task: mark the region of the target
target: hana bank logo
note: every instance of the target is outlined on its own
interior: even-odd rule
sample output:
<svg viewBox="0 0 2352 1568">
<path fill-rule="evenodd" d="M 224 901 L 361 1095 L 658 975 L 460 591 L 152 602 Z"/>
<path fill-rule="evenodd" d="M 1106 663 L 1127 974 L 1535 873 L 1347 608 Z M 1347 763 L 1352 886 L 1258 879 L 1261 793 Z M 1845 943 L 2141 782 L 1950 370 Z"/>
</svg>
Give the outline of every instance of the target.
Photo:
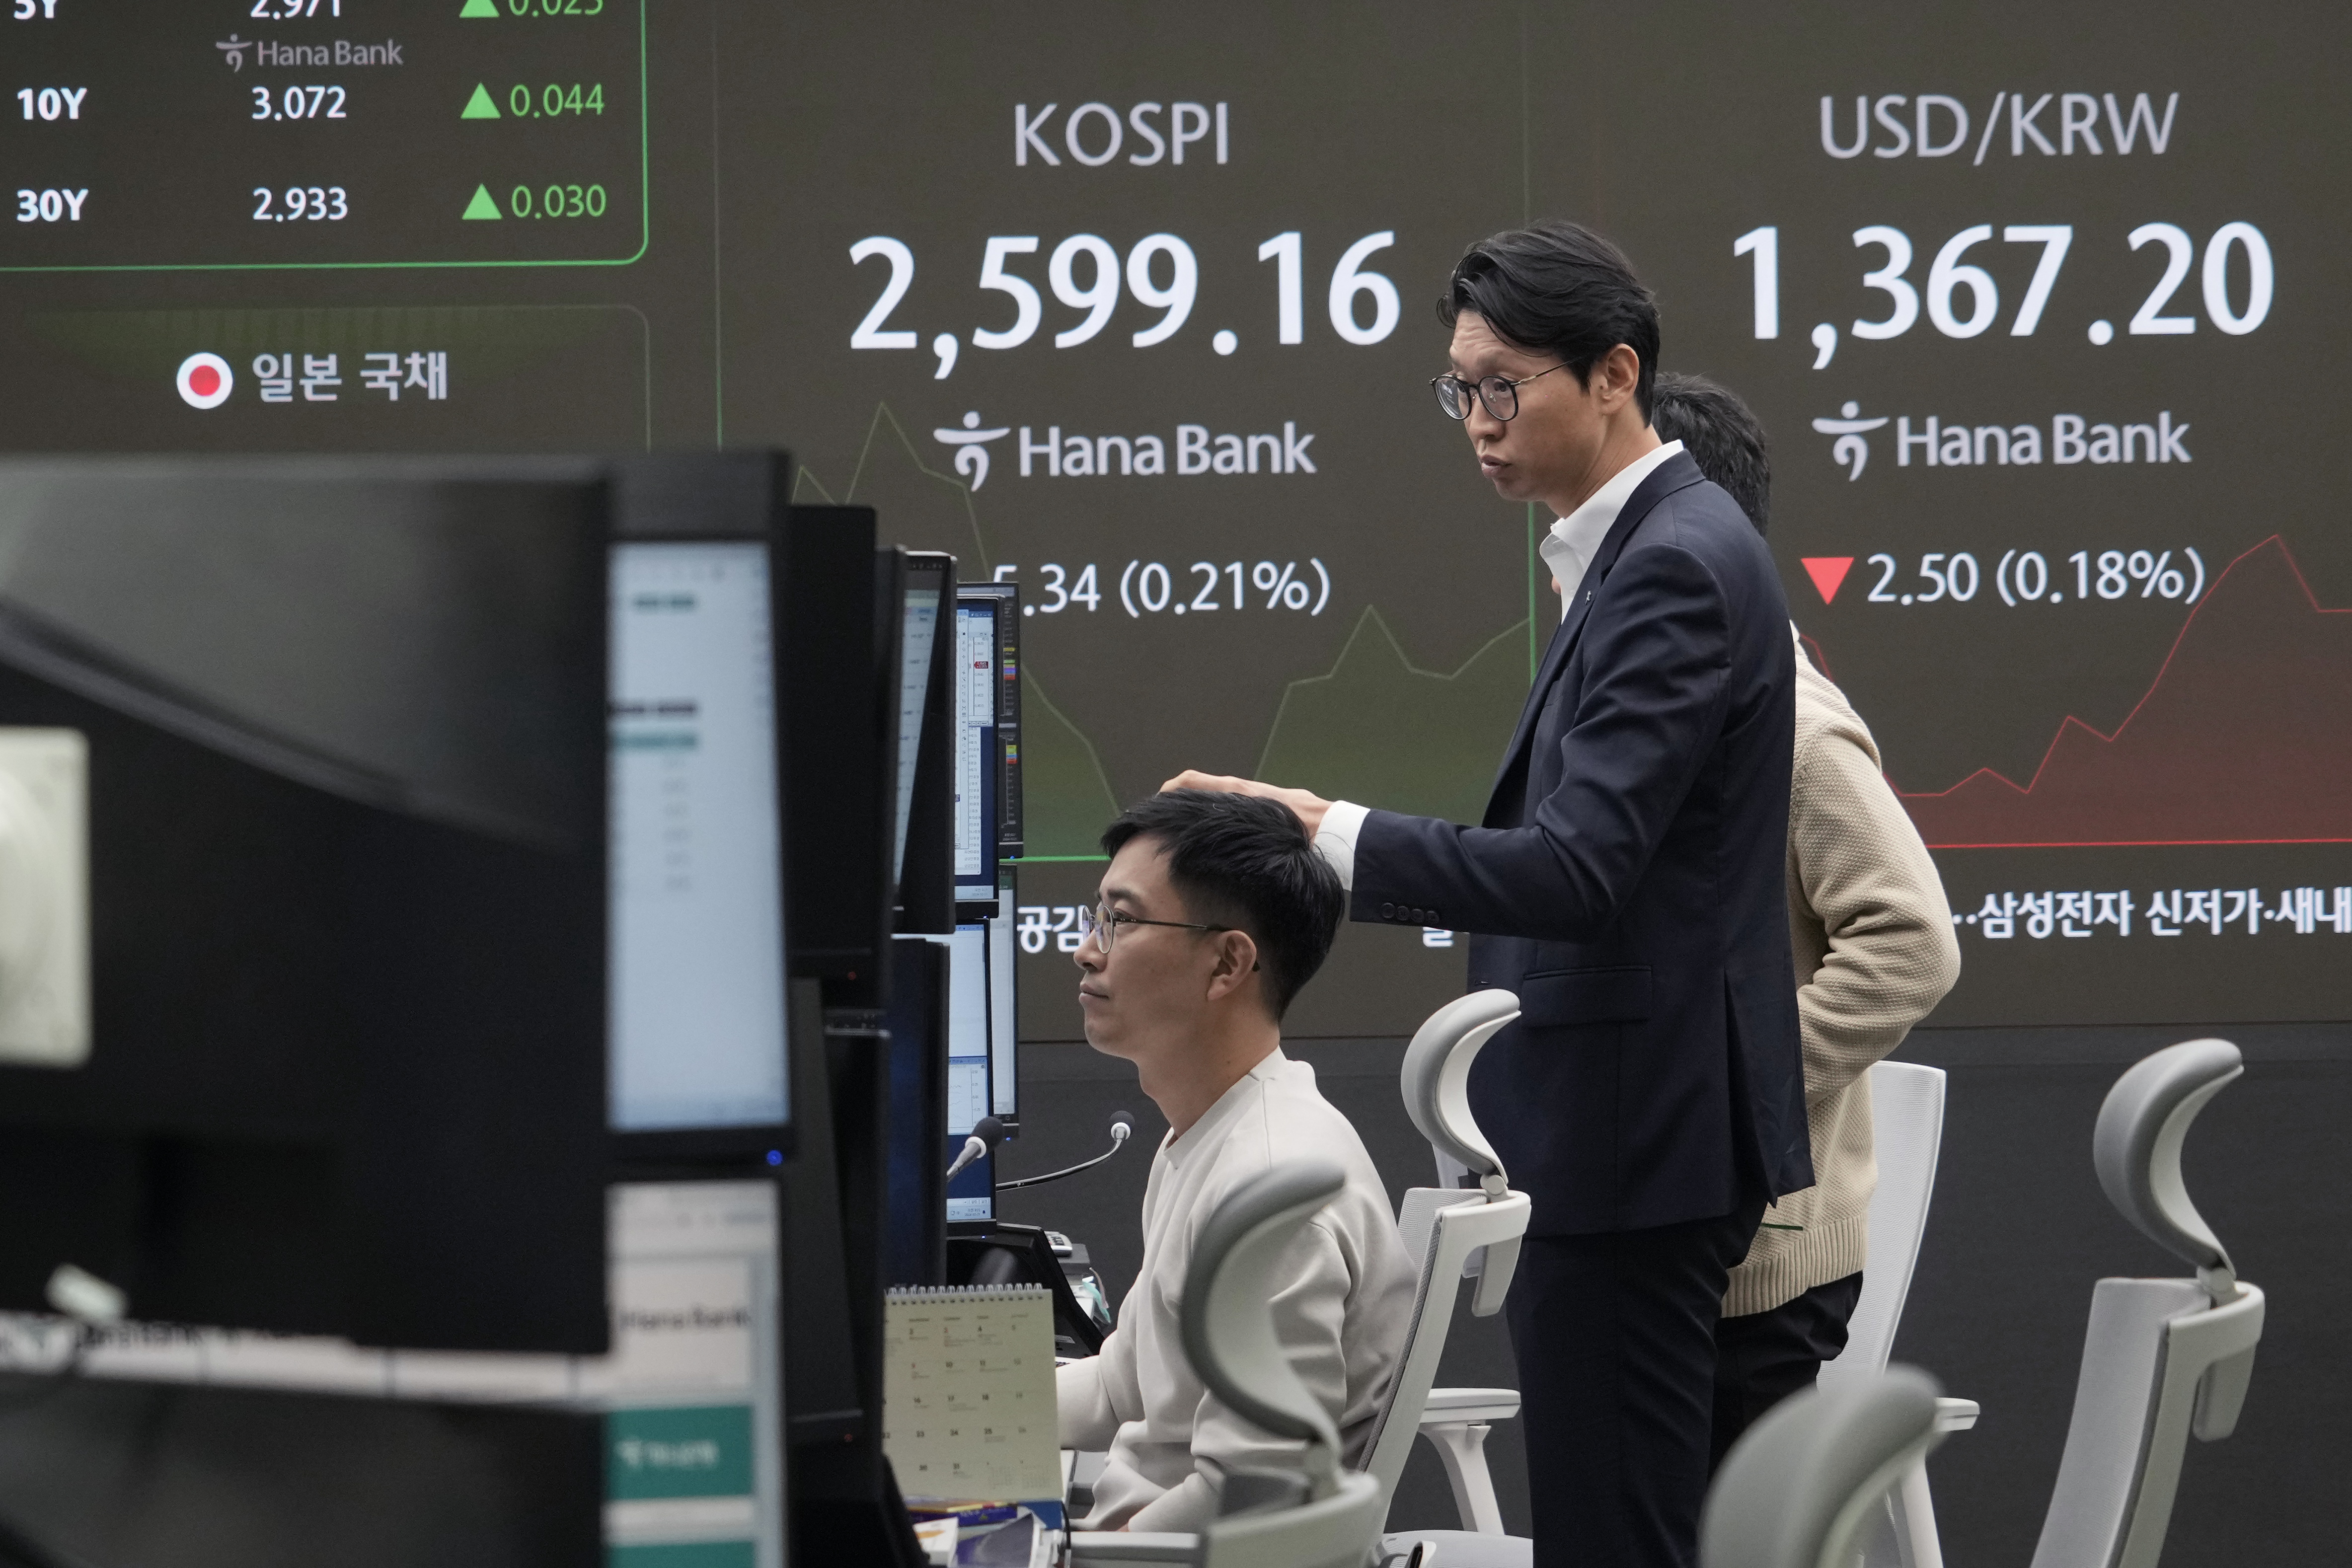
<svg viewBox="0 0 2352 1568">
<path fill-rule="evenodd" d="M 976 410 L 963 415 L 961 429 L 947 428 L 934 429 L 934 439 L 953 448 L 955 453 L 953 465 L 956 471 L 969 478 L 971 490 L 975 492 L 983 486 L 990 471 L 990 454 L 985 444 L 1011 433 L 1010 427 L 981 429 L 982 417 Z"/>
<path fill-rule="evenodd" d="M 242 40 L 237 34 L 233 32 L 229 40 L 216 43 L 215 47 L 223 53 L 234 74 L 241 71 L 247 50 L 256 47 L 256 41 Z"/>
<path fill-rule="evenodd" d="M 1832 452 L 1834 462 L 1849 467 L 1849 481 L 1858 480 L 1870 456 L 1866 433 L 1884 427 L 1890 420 L 1885 416 L 1870 419 L 1859 419 L 1860 404 L 1849 400 L 1841 408 L 1841 419 L 1816 418 L 1811 423 L 1817 433 L 1838 436 Z"/>
</svg>

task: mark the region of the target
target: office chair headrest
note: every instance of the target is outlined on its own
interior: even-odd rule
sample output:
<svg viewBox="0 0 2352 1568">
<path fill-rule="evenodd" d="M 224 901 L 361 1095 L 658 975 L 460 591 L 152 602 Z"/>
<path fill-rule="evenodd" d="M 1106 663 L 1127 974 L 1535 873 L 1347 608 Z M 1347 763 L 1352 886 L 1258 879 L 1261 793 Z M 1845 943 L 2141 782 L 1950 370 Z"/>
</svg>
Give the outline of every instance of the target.
<svg viewBox="0 0 2352 1568">
<path fill-rule="evenodd" d="M 2188 1196 L 2180 1169 L 2180 1152 L 2189 1127 L 2207 1103 L 2243 1072 L 2242 1054 L 2235 1045 L 2217 1038 L 2181 1042 L 2156 1052 L 2131 1067 L 2109 1091 L 2097 1119 L 2094 1146 L 2095 1166 L 2105 1192 L 2125 1218 L 2157 1243 L 2194 1267 L 2217 1302 L 2236 1299 L 2237 1290 L 2230 1257 Z"/>
<path fill-rule="evenodd" d="M 1869 1510 L 1934 1441 L 1938 1385 L 1918 1370 L 1898 1365 L 1875 1377 L 1838 1387 L 1806 1391 L 1783 1401 L 1749 1429 L 1730 1450 L 1707 1495 L 1702 1522 L 1700 1559 L 1703 1568 L 1832 1568 L 1855 1560 L 1855 1537 Z"/>
<path fill-rule="evenodd" d="M 1276 1336 L 1270 1302 L 1278 1287 L 1275 1272 L 1281 1255 L 1301 1228 L 1345 1185 L 1341 1168 L 1328 1160 L 1297 1160 L 1277 1166 L 1235 1188 L 1212 1214 L 1196 1241 L 1184 1284 L 1180 1320 L 1184 1352 L 1210 1393 L 1245 1418 L 1277 1437 L 1307 1444 L 1307 1470 L 1314 1497 L 1328 1496 L 1336 1485 L 1340 1444 L 1332 1418 L 1299 1380 Z"/>
<path fill-rule="evenodd" d="M 1401 1076 L 1402 1098 L 1415 1126 L 1432 1145 L 1478 1176 L 1490 1194 L 1498 1195 L 1507 1184 L 1507 1176 L 1468 1108 L 1466 1094 L 1467 1078 L 1477 1053 L 1493 1036 L 1520 1014 L 1518 998 L 1511 991 L 1496 988 L 1472 992 L 1441 1007 L 1422 1025 L 1407 1049 Z"/>
</svg>

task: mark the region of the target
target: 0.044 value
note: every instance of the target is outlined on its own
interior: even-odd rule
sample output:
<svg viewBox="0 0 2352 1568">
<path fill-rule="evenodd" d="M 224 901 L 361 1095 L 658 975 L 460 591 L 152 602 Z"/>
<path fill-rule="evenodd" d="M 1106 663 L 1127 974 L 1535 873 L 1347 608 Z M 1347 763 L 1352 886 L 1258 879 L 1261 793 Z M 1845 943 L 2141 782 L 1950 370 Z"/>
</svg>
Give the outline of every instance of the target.
<svg viewBox="0 0 2352 1568">
<path fill-rule="evenodd" d="M 2158 600 L 2194 604 L 2206 586 L 2207 572 L 2200 553 L 2191 546 L 2177 549 L 2076 550 L 2054 565 L 2042 550 L 2008 549 L 1990 573 L 1992 588 L 2005 606 Z M 1987 574 L 1972 552 L 1923 553 L 1912 580 L 1902 581 L 1902 564 L 1895 555 L 1883 552 L 1867 557 L 1867 565 L 1877 570 L 1877 579 L 1864 597 L 1867 602 L 1905 606 L 1972 602 L 1986 584 Z M 1832 600 L 1852 558 L 1808 558 L 1803 562 L 1826 601 Z"/>
</svg>

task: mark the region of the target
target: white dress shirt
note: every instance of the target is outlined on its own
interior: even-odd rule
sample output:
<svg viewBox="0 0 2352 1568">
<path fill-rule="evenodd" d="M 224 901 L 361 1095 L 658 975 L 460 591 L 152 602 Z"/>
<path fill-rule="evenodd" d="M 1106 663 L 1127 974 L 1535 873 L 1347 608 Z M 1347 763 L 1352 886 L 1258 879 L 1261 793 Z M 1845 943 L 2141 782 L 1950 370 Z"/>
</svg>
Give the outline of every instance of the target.
<svg viewBox="0 0 2352 1568">
<path fill-rule="evenodd" d="M 1559 584 L 1563 620 L 1601 542 L 1636 488 L 1655 469 L 1685 449 L 1679 441 L 1669 441 L 1633 462 L 1606 482 L 1569 517 L 1557 518 L 1538 551 Z M 1352 889 L 1354 849 L 1370 809 L 1340 800 L 1329 805 L 1313 843 L 1339 875 L 1343 887 Z"/>
<path fill-rule="evenodd" d="M 1215 1516 L 1218 1499 L 1212 1475 L 1234 1468 L 1296 1469 L 1300 1445 L 1273 1438 L 1210 1396 L 1183 1353 L 1180 1325 L 1181 1291 L 1197 1237 L 1220 1202 L 1242 1183 L 1286 1160 L 1316 1156 L 1340 1166 L 1347 1184 L 1287 1248 L 1271 1301 L 1277 1338 L 1303 1383 L 1333 1418 L 1349 1464 L 1359 1463 L 1410 1332 L 1417 1285 L 1381 1179 L 1351 1124 L 1319 1094 L 1311 1064 L 1288 1059 L 1278 1048 L 1244 1076 L 1180 1139 L 1163 1142 L 1154 1159 L 1143 1204 L 1144 1250 L 1140 1271 L 1099 1354 L 1066 1364 L 1056 1371 L 1060 1436 L 1064 1447 L 1110 1451 L 1084 1528 L 1195 1531 Z"/>
<path fill-rule="evenodd" d="M 1685 449 L 1679 441 L 1671 441 L 1635 460 L 1605 483 L 1570 516 L 1556 519 L 1538 551 L 1559 584 L 1562 619 L 1573 603 L 1584 576 L 1606 535 L 1637 486 L 1656 468 Z"/>
</svg>

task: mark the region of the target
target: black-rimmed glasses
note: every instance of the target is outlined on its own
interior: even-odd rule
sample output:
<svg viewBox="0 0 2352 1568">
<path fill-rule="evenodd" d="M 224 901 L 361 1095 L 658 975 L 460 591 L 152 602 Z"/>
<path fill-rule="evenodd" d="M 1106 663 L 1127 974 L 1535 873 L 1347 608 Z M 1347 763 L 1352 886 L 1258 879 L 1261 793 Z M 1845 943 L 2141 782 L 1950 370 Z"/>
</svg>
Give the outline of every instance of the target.
<svg viewBox="0 0 2352 1568">
<path fill-rule="evenodd" d="M 1564 362 L 1528 377 L 1513 380 L 1497 375 L 1486 376 L 1475 383 L 1447 372 L 1433 378 L 1431 384 L 1443 413 L 1457 422 L 1468 418 L 1474 394 L 1494 418 L 1504 423 L 1512 420 L 1519 410 L 1516 387 L 1567 367 Z"/>
<path fill-rule="evenodd" d="M 1117 928 L 1123 925 L 1163 926 L 1209 932 L 1224 932 L 1237 928 L 1215 925 L 1147 919 L 1110 909 L 1106 905 L 1080 908 L 1077 924 L 1082 944 L 1089 936 L 1094 938 L 1102 951 L 1108 955 L 1113 945 Z"/>
</svg>

